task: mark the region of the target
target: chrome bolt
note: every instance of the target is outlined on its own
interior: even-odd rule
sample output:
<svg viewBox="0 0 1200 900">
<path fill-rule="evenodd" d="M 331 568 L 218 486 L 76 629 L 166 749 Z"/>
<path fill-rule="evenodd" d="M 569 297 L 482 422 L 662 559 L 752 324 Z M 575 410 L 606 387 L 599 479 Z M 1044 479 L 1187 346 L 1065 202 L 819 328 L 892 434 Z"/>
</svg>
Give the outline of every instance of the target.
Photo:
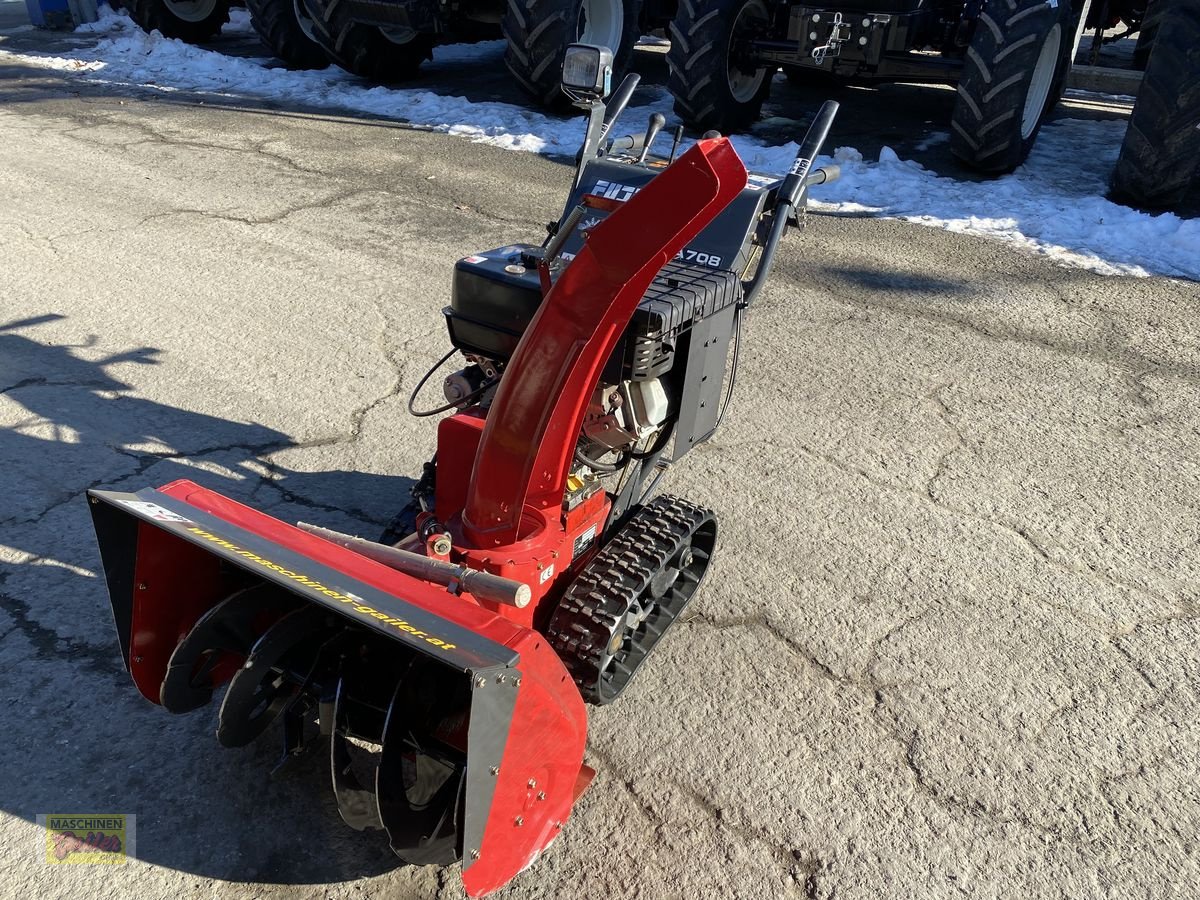
<svg viewBox="0 0 1200 900">
<path fill-rule="evenodd" d="M 146 583 L 142 582 L 137 584 L 137 589 L 143 591 L 147 590 L 147 586 Z"/>
<path fill-rule="evenodd" d="M 473 860 L 476 860 L 480 858 L 480 853 L 478 849 L 473 849 L 470 851 L 470 855 Z"/>
<path fill-rule="evenodd" d="M 494 776 L 498 775 L 500 770 L 498 766 L 492 766 L 490 769 L 490 773 Z"/>
<path fill-rule="evenodd" d="M 521 827 L 524 822 L 524 818 L 521 816 L 517 816 L 514 821 L 515 827 Z"/>
<path fill-rule="evenodd" d="M 868 42 L 868 38 L 864 36 L 859 38 L 859 44 L 862 46 L 866 46 Z"/>
<path fill-rule="evenodd" d="M 481 688 L 485 687 L 487 683 L 486 678 L 479 676 L 475 681 L 475 685 L 477 688 Z"/>
<path fill-rule="evenodd" d="M 532 788 L 536 787 L 536 782 L 535 780 L 531 778 L 528 782 L 528 788 Z"/>
<path fill-rule="evenodd" d="M 812 17 L 812 21 L 815 23 L 819 23 L 821 18 L 819 13 L 814 13 Z"/>
<path fill-rule="evenodd" d="M 865 17 L 862 22 L 862 27 L 867 28 L 871 26 L 871 20 Z M 863 43 L 867 42 L 864 39 L 862 42 Z"/>
<path fill-rule="evenodd" d="M 535 798 L 540 801 L 544 801 L 546 797 L 545 791 L 539 791 Z"/>
<path fill-rule="evenodd" d="M 496 684 L 503 684 L 506 682 L 507 678 L 505 674 L 498 674 L 496 677 Z"/>
</svg>

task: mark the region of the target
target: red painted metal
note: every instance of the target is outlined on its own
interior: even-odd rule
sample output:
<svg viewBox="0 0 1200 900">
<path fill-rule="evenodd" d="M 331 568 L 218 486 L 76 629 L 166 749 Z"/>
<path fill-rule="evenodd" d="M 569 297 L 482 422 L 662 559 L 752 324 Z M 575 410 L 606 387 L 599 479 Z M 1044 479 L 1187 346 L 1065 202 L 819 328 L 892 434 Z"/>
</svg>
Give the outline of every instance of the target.
<svg viewBox="0 0 1200 900">
<path fill-rule="evenodd" d="M 587 720 L 585 705 L 551 646 L 541 635 L 531 631 L 514 648 L 520 652 L 522 679 L 492 803 L 478 857 L 462 873 L 463 885 L 470 897 L 478 897 L 500 888 L 531 863 L 558 836 L 570 813 L 583 767 Z"/>
<path fill-rule="evenodd" d="M 559 507 L 588 400 L 602 369 L 656 273 L 738 195 L 748 181 L 745 168 L 726 138 L 700 142 L 587 235 L 586 243 L 549 292 L 512 356 L 490 411 L 475 462 L 463 521 L 466 540 L 479 550 L 517 542 L 527 507 L 549 511 Z"/>
<path fill-rule="evenodd" d="M 202 615 L 222 598 L 219 561 L 205 550 L 146 523 L 140 523 L 138 527 L 137 550 L 134 572 L 134 589 L 130 607 L 130 633 L 129 672 L 139 692 L 150 701 L 160 704 L 160 691 L 169 659 L 179 642 L 191 629 Z M 232 677 L 233 670 L 213 672 L 214 685 L 218 685 Z M 188 577 L 180 579 L 179 572 L 188 572 Z"/>
<path fill-rule="evenodd" d="M 525 629 L 478 605 L 471 595 L 465 593 L 456 598 L 443 588 L 404 574 L 331 542 L 248 507 L 184 479 L 162 487 L 160 491 L 282 546 L 344 573 L 366 584 L 397 596 L 446 620 L 471 629 L 498 643 L 511 647 L 522 638 Z M 219 596 L 213 598 L 211 606 L 219 600 Z"/>
</svg>

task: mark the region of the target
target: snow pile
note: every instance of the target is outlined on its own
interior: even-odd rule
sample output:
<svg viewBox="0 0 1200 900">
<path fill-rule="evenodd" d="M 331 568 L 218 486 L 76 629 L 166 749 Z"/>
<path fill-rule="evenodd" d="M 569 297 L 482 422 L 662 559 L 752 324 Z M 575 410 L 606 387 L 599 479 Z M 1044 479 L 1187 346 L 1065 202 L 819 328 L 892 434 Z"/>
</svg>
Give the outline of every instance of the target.
<svg viewBox="0 0 1200 900">
<path fill-rule="evenodd" d="M 1103 274 L 1147 275 L 1163 274 L 1200 280 L 1200 220 L 1183 220 L 1171 214 L 1150 216 L 1107 201 L 1104 196 L 1124 131 L 1124 121 L 1061 120 L 1044 128 L 1029 162 L 1012 175 L 983 183 L 940 177 L 885 147 L 878 161 L 867 161 L 853 148 L 840 148 L 834 153 L 843 175 L 839 182 L 816 189 L 814 207 L 827 211 L 888 216 L 957 232 L 989 236 Z M 233 57 L 142 32 L 128 17 L 104 7 L 99 20 L 78 30 L 103 36 L 94 47 L 75 50 L 70 57 L 0 52 L 4 59 L 79 74 L 89 80 L 120 85 L 142 85 L 165 91 L 184 90 L 232 98 L 252 97 L 297 106 L 342 109 L 395 119 L 509 149 L 573 157 L 582 137 L 583 119 L 561 119 L 507 103 L 473 101 L 418 88 L 401 89 L 372 86 L 336 68 L 313 72 L 270 67 L 271 61 Z M 424 72 L 436 84 L 438 71 L 467 63 L 477 66 L 502 66 L 503 41 L 438 48 Z M 750 169 L 770 173 L 786 172 L 797 149 L 795 144 L 773 145 L 753 136 L 737 136 L 733 143 Z M 670 96 L 661 88 L 640 92 L 656 109 L 670 110 Z M 250 32 L 249 16 L 244 10 L 233 10 L 229 32 Z M 923 143 L 921 150 L 946 140 L 937 134 Z"/>
</svg>

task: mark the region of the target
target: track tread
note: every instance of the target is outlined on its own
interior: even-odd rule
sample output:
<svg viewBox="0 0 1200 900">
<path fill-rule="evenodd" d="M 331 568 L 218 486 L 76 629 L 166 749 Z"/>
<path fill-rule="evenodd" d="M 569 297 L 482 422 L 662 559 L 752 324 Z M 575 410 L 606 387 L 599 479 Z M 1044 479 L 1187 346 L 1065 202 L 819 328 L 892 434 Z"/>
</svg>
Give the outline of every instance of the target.
<svg viewBox="0 0 1200 900">
<path fill-rule="evenodd" d="M 637 511 L 619 531 L 580 571 L 556 608 L 546 633 L 587 702 L 599 704 L 611 702 L 628 683 L 621 685 L 614 694 L 605 695 L 600 691 L 601 662 L 610 639 L 633 603 L 646 590 L 653 576 L 673 559 L 683 545 L 704 523 L 715 523 L 711 511 L 669 495 L 661 495 Z M 639 654 L 632 671 L 647 657 L 687 601 L 654 633 L 635 638 Z"/>
</svg>

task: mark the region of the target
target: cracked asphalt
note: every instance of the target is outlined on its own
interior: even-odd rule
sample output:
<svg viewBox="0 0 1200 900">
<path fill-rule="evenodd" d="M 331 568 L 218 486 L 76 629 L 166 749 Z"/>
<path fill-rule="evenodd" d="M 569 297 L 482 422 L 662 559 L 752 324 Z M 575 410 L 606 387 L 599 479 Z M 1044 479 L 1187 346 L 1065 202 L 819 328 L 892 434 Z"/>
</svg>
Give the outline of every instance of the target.
<svg viewBox="0 0 1200 900">
<path fill-rule="evenodd" d="M 620 703 L 592 711 L 589 761 L 600 773 L 558 843 L 499 898 L 1195 897 L 1199 883 L 1200 465 L 1200 295 L 1194 282 L 1092 276 L 983 240 L 891 221 L 820 216 L 782 249 L 777 275 L 749 319 L 737 400 L 720 434 L 670 473 L 667 489 L 717 510 L 721 545 L 706 588 Z M 441 317 L 453 261 L 472 251 L 534 237 L 560 207 L 570 172 L 561 163 L 377 121 L 108 89 L 10 65 L 0 81 L 0 428 L 0 861 L 4 896 L 184 898 L 461 897 L 455 871 L 396 867 L 384 843 L 339 823 L 319 756 L 287 779 L 269 780 L 276 743 L 227 752 L 215 743 L 213 709 L 173 718 L 136 697 L 119 659 L 83 493 L 90 486 L 132 489 L 188 476 L 280 517 L 369 533 L 389 520 L 434 444 L 434 424 L 405 414 L 406 393 L 446 346 Z M 138 815 L 138 861 L 118 869 L 45 865 L 36 815 L 119 811 Z"/>
</svg>

